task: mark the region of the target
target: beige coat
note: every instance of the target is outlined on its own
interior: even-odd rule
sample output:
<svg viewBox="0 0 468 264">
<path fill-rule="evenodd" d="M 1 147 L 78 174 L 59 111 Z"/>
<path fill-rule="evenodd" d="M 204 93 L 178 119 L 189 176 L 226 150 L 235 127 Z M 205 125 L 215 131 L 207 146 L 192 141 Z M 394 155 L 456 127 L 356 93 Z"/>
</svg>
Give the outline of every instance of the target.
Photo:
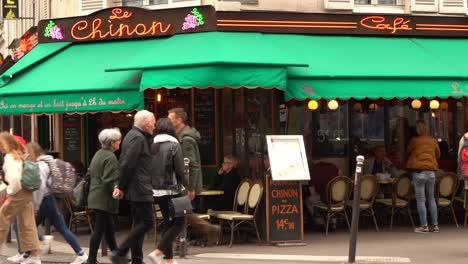
<svg viewBox="0 0 468 264">
<path fill-rule="evenodd" d="M 408 169 L 421 170 L 430 170 L 434 171 L 438 170 L 438 164 L 437 160 L 440 156 L 440 151 L 439 146 L 437 140 L 432 137 L 425 135 L 412 138 L 407 149 L 408 159 L 406 166 Z"/>
</svg>

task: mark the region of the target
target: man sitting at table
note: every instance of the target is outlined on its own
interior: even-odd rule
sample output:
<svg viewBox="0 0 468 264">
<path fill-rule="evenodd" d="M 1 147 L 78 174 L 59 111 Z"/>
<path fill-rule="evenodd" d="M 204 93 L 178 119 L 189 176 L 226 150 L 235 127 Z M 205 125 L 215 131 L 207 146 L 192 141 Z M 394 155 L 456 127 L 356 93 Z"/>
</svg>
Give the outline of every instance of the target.
<svg viewBox="0 0 468 264">
<path fill-rule="evenodd" d="M 237 159 L 231 155 L 227 155 L 224 157 L 224 161 L 218 172 L 218 176 L 216 180 L 215 189 L 222 190 L 224 191 L 222 198 L 218 200 L 216 208 L 218 210 L 232 210 L 236 191 L 240 183 L 240 177 L 239 173 L 237 169 Z"/>
<path fill-rule="evenodd" d="M 317 163 L 312 165 L 310 169 L 310 177 L 309 188 L 310 196 L 305 199 L 304 203 L 308 211 L 312 217 L 315 224 L 324 226 L 325 222 L 324 218 L 320 216 L 314 207 L 320 204 L 327 204 L 327 188 L 330 181 L 341 174 L 337 166 L 331 163 L 321 161 Z M 336 228 L 336 218 L 331 218 L 331 225 L 332 229 Z"/>
<path fill-rule="evenodd" d="M 397 170 L 390 160 L 386 155 L 386 150 L 384 146 L 376 146 L 374 149 L 374 156 L 369 158 L 364 161 L 363 170 L 363 175 L 367 175 L 372 174 L 372 175 L 383 174 L 390 174 L 392 178 L 396 176 Z"/>
</svg>

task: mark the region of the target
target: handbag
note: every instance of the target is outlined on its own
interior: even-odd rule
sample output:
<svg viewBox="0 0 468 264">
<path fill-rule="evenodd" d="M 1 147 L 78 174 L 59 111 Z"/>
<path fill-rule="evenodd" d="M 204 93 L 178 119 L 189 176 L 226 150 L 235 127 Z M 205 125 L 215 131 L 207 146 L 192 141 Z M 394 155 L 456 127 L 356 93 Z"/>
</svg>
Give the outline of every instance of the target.
<svg viewBox="0 0 468 264">
<path fill-rule="evenodd" d="M 182 184 L 178 184 L 177 181 L 174 171 L 173 174 L 173 189 L 176 194 L 172 196 L 170 200 L 169 207 L 172 217 L 183 217 L 193 213 L 193 209 L 191 201 L 184 186 Z M 171 151 L 173 155 L 172 154 L 172 159 L 175 155 L 174 151 Z M 174 167 L 174 163 L 172 163 L 173 165 Z M 185 170 L 186 172 L 187 174 L 187 170 Z"/>
</svg>

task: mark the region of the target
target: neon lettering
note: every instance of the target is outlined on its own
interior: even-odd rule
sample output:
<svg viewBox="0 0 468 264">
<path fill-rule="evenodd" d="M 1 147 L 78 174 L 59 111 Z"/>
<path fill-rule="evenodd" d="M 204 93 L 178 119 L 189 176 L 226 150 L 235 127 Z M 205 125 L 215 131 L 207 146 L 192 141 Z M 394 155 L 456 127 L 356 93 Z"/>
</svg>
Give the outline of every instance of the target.
<svg viewBox="0 0 468 264">
<path fill-rule="evenodd" d="M 90 23 L 85 20 L 80 20 L 72 26 L 71 35 L 75 40 L 100 39 L 104 39 L 110 36 L 113 37 L 146 36 L 154 36 L 161 33 L 165 33 L 170 30 L 172 26 L 171 24 L 165 25 L 158 21 L 153 21 L 151 24 L 139 23 L 133 26 L 125 23 L 123 21 L 118 24 L 114 23 L 117 20 L 122 20 L 130 18 L 133 14 L 130 12 L 124 11 L 120 8 L 116 8 L 112 10 L 112 14 L 107 21 L 108 24 L 103 23 L 102 18 L 96 18 Z"/>
<path fill-rule="evenodd" d="M 413 30 L 413 28 L 411 28 L 409 24 L 412 20 L 406 20 L 403 18 L 396 18 L 392 21 L 389 23 L 387 23 L 386 18 L 381 16 L 370 16 L 365 18 L 360 21 L 360 25 L 367 28 L 375 30 L 389 30 L 391 34 L 393 34 L 400 30 L 409 31 Z"/>
</svg>

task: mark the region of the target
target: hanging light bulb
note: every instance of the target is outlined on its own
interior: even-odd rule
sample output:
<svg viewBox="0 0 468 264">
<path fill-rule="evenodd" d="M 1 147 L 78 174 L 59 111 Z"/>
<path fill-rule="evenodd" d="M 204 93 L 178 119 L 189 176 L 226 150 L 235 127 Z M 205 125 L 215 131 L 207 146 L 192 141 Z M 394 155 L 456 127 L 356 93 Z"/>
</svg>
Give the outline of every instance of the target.
<svg viewBox="0 0 468 264">
<path fill-rule="evenodd" d="M 411 107 L 414 109 L 420 109 L 422 105 L 421 101 L 418 99 L 416 99 L 411 102 Z"/>
<path fill-rule="evenodd" d="M 430 103 L 430 109 L 438 109 L 440 105 L 438 101 L 436 100 L 431 100 Z"/>
<path fill-rule="evenodd" d="M 441 103 L 440 104 L 440 109 L 445 111 L 448 110 L 449 106 L 447 102 L 443 102 Z"/>
<path fill-rule="evenodd" d="M 315 100 L 310 100 L 308 104 L 308 109 L 313 110 L 317 110 L 318 108 L 318 102 Z"/>
<path fill-rule="evenodd" d="M 362 112 L 362 104 L 360 103 L 356 103 L 353 105 L 353 109 L 357 112 Z"/>
<path fill-rule="evenodd" d="M 369 105 L 369 110 L 370 112 L 374 112 L 378 110 L 378 105 L 375 103 L 373 103 Z"/>
<path fill-rule="evenodd" d="M 332 100 L 328 102 L 328 108 L 331 110 L 337 110 L 339 106 L 338 102 L 336 100 Z"/>
<path fill-rule="evenodd" d="M 157 101 L 159 104 L 162 100 L 162 96 L 159 92 L 157 95 Z"/>
</svg>

